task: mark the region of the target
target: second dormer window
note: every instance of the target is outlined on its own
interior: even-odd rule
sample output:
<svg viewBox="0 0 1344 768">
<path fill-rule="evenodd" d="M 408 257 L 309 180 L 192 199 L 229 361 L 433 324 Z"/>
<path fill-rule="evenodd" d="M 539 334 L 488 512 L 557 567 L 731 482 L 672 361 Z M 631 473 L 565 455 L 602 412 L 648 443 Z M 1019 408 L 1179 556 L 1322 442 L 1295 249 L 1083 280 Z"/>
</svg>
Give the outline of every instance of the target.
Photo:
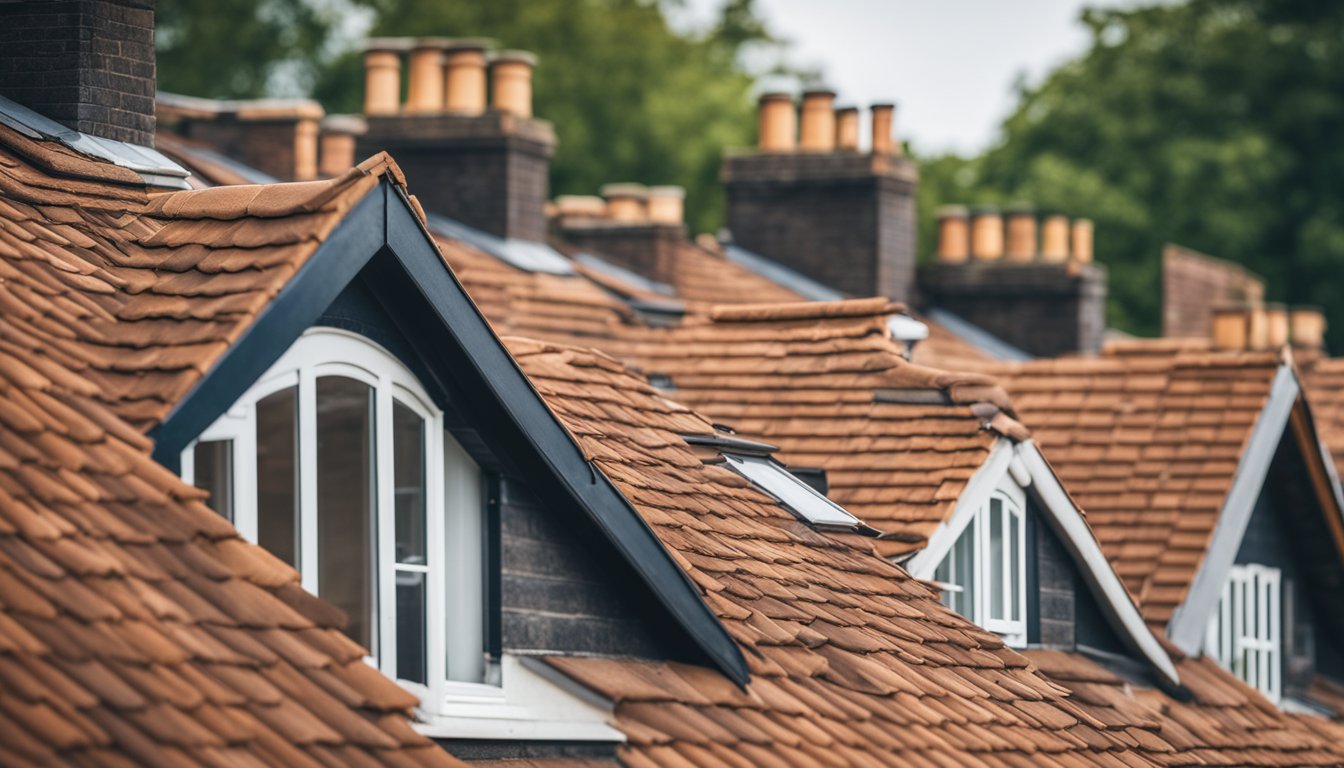
<svg viewBox="0 0 1344 768">
<path fill-rule="evenodd" d="M 1003 636 L 1012 646 L 1026 643 L 1025 546 L 1025 517 L 1022 501 L 1014 495 L 999 489 L 973 515 L 935 571 L 934 579 L 942 584 L 945 604 L 985 628 Z"/>
</svg>

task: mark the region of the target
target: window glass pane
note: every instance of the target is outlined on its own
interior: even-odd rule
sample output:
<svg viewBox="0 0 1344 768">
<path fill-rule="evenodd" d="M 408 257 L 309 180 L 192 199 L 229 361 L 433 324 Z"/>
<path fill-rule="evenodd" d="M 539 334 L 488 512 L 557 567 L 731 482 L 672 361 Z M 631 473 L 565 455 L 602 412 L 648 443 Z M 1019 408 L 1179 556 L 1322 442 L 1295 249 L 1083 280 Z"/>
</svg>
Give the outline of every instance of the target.
<svg viewBox="0 0 1344 768">
<path fill-rule="evenodd" d="M 397 649 L 397 678 L 427 684 L 426 619 L 426 573 L 417 571 L 398 571 L 396 575 L 397 627 L 396 641 Z"/>
<path fill-rule="evenodd" d="M 347 635 L 377 654 L 373 619 L 376 604 L 374 574 L 374 505 L 375 493 L 373 449 L 373 390 L 362 382 L 340 377 L 323 377 L 316 380 L 316 451 L 318 502 L 317 550 L 318 554 L 318 594 L 344 610 L 348 616 Z"/>
<path fill-rule="evenodd" d="M 426 561 L 425 546 L 425 495 L 424 422 L 413 410 L 394 400 L 393 414 L 395 501 L 396 559 L 398 563 L 423 565 Z"/>
<path fill-rule="evenodd" d="M 1011 507 L 1007 507 L 1005 511 L 1006 522 L 1009 527 L 1009 540 L 1008 559 L 1010 574 L 1009 582 L 1010 594 L 1010 612 L 1007 618 L 1013 621 L 1017 621 L 1022 619 L 1020 607 L 1020 594 L 1022 563 L 1019 549 L 1021 536 L 1022 516 L 1011 513 Z"/>
<path fill-rule="evenodd" d="M 233 468 L 232 464 L 233 440 L 199 441 L 194 448 L 195 486 L 205 490 L 210 494 L 206 502 L 209 507 L 226 519 L 233 521 Z"/>
<path fill-rule="evenodd" d="M 1003 582 L 1005 537 L 1003 527 L 1003 506 L 1000 498 L 992 498 L 990 502 L 989 517 L 989 553 L 988 564 L 989 568 L 986 581 L 986 587 L 989 593 L 989 617 L 995 619 L 1005 618 L 1004 603 L 1004 592 L 1005 586 Z"/>
<path fill-rule="evenodd" d="M 972 520 L 953 547 L 954 564 L 952 581 L 963 588 L 957 599 L 953 609 L 974 621 L 980 621 L 975 614 L 976 608 L 975 597 L 976 593 L 975 564 L 975 544 L 978 531 L 977 521 Z"/>
<path fill-rule="evenodd" d="M 257 529 L 258 543 L 277 557 L 297 567 L 298 472 L 297 443 L 297 387 L 288 387 L 262 399 L 256 404 L 257 427 Z"/>
</svg>

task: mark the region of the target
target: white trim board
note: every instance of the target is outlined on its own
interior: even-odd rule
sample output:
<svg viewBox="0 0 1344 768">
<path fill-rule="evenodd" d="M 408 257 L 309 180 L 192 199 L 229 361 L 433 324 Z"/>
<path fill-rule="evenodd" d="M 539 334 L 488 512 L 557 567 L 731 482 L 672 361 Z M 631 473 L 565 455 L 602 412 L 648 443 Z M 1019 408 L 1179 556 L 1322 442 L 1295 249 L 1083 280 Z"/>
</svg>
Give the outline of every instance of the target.
<svg viewBox="0 0 1344 768">
<path fill-rule="evenodd" d="M 1223 585 L 1234 562 L 1275 453 L 1281 441 L 1293 408 L 1302 391 L 1290 365 L 1284 363 L 1278 367 L 1266 404 L 1258 417 L 1250 439 L 1238 465 L 1233 481 L 1218 517 L 1210 543 L 1184 601 L 1176 609 L 1167 627 L 1167 636 L 1187 655 L 1197 655 L 1202 647 L 1209 618 L 1217 606 Z"/>
<path fill-rule="evenodd" d="M 1180 684 L 1178 673 L 1170 658 L 1147 625 L 1123 584 L 1104 555 L 1082 513 L 1073 502 L 1031 439 L 1015 445 L 1008 438 L 1000 438 L 988 458 L 967 484 L 952 515 L 933 532 L 927 546 L 908 561 L 907 568 L 915 578 L 931 579 L 936 568 L 979 507 L 1002 482 L 1009 480 L 1028 490 L 1037 502 L 1041 517 L 1059 537 L 1081 572 L 1085 582 L 1100 604 L 1103 613 L 1126 644 L 1174 687 Z"/>
</svg>

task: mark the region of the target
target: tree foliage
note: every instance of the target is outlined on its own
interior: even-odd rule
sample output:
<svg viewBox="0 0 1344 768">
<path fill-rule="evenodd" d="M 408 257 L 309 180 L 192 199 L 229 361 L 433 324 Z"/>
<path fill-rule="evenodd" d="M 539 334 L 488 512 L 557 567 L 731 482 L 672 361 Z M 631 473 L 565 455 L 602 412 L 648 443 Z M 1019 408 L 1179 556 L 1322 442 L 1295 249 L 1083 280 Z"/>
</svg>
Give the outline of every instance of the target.
<svg viewBox="0 0 1344 768">
<path fill-rule="evenodd" d="M 1004 123 L 1000 143 L 977 158 L 929 158 L 922 168 L 922 244 L 932 249 L 933 208 L 938 202 L 1032 200 L 1040 206 L 1097 221 L 1096 254 L 1111 269 L 1111 323 L 1134 332 L 1157 333 L 1160 323 L 1160 250 L 1164 242 L 1175 242 L 1242 263 L 1267 279 L 1270 298 L 1324 306 L 1335 328 L 1344 331 L 1344 183 L 1344 143 L 1344 5 L 1306 0 L 1192 0 L 1184 4 L 1114 10 L 1086 10 L 1081 18 L 1093 35 L 1090 50 L 1032 87 L 1021 87 L 1018 108 Z"/>
</svg>

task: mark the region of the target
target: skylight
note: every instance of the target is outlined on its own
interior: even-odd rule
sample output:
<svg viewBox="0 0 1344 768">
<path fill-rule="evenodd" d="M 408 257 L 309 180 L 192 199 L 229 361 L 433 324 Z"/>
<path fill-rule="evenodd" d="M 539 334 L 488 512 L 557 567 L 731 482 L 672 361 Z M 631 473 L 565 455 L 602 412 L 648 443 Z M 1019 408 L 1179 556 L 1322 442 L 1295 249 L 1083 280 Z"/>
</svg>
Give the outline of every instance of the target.
<svg viewBox="0 0 1344 768">
<path fill-rule="evenodd" d="M 742 456 L 724 453 L 728 466 L 749 480 L 755 485 L 776 499 L 802 520 L 818 528 L 834 530 L 855 531 L 868 528 L 853 515 L 831 501 L 771 459 L 754 456 Z"/>
</svg>

